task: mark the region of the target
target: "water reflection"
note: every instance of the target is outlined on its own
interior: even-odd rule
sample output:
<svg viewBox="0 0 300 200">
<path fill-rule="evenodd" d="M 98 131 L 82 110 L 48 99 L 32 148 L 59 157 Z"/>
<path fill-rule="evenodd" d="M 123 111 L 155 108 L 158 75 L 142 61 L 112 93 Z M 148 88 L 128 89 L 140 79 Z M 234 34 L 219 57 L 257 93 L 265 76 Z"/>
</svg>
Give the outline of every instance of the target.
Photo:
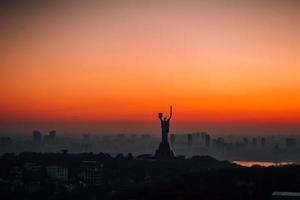
<svg viewBox="0 0 300 200">
<path fill-rule="evenodd" d="M 257 166 L 266 167 L 275 166 L 279 166 L 292 165 L 296 163 L 292 162 L 269 162 L 253 161 L 233 161 L 233 163 L 243 166 L 248 167 Z"/>
</svg>

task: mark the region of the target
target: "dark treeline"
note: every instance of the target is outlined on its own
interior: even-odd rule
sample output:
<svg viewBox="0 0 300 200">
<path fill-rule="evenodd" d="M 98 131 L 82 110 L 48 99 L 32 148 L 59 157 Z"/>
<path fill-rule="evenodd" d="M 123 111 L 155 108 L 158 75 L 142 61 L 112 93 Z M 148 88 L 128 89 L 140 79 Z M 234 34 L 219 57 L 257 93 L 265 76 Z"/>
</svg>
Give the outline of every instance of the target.
<svg viewBox="0 0 300 200">
<path fill-rule="evenodd" d="M 125 191 L 119 195 L 120 198 L 133 199 L 201 199 L 205 200 L 230 199 L 253 200 L 264 200 L 271 199 L 271 196 L 274 191 L 300 191 L 300 166 L 291 166 L 289 167 L 282 167 L 278 168 L 274 167 L 264 168 L 256 167 L 239 169 L 237 168 L 233 169 L 211 170 L 208 172 L 199 172 L 182 175 L 164 183 L 160 183 L 147 188 L 139 188 L 139 190 L 133 189 Z"/>
<path fill-rule="evenodd" d="M 247 168 L 238 166 L 225 161 L 220 161 L 207 156 L 197 156 L 186 159 L 182 157 L 166 160 L 157 160 L 148 154 L 135 157 L 130 154 L 126 155 L 120 154 L 114 157 L 103 153 L 96 154 L 92 153 L 77 154 L 59 153 L 24 153 L 18 155 L 6 154 L 0 157 L 0 199 L 7 199 L 112 199 L 270 199 L 273 191 L 300 191 L 300 166 L 272 167 L 265 168 L 257 167 Z M 57 173 L 63 171 L 64 173 Z"/>
</svg>

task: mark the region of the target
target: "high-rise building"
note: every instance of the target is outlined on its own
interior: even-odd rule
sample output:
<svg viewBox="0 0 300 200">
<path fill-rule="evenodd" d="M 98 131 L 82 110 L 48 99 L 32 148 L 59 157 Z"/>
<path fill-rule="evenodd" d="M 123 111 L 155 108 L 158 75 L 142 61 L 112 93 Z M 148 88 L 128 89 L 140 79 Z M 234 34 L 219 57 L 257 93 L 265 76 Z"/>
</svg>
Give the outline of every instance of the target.
<svg viewBox="0 0 300 200">
<path fill-rule="evenodd" d="M 56 131 L 54 130 L 53 130 L 49 132 L 49 137 L 54 140 L 56 135 Z"/>
<path fill-rule="evenodd" d="M 40 131 L 36 130 L 35 130 L 32 132 L 33 136 L 33 141 L 36 143 L 41 143 L 42 141 L 42 135 Z"/>
<path fill-rule="evenodd" d="M 206 138 L 207 133 L 203 131 L 203 132 L 200 133 L 201 137 L 201 140 L 202 142 L 205 141 L 205 136 Z"/>
<path fill-rule="evenodd" d="M 222 137 L 218 137 L 215 142 L 217 142 L 215 144 L 217 148 L 222 149 L 224 147 L 225 139 Z"/>
<path fill-rule="evenodd" d="M 90 140 L 90 135 L 88 134 L 83 134 L 82 137 L 82 144 L 81 144 L 83 152 L 91 152 L 92 150 L 92 144 Z"/>
<path fill-rule="evenodd" d="M 261 138 L 261 144 L 264 148 L 266 145 L 266 138 L 262 137 L 264 138 Z"/>
<path fill-rule="evenodd" d="M 11 145 L 13 141 L 12 140 L 10 137 L 0 137 L 0 143 L 1 147 L 7 147 Z"/>
<path fill-rule="evenodd" d="M 46 143 L 53 144 L 55 142 L 56 132 L 57 131 L 53 130 L 49 132 L 49 135 L 44 136 L 44 142 Z"/>
<path fill-rule="evenodd" d="M 296 149 L 297 143 L 297 142 L 296 138 L 286 138 L 286 148 L 289 149 Z"/>
<path fill-rule="evenodd" d="M 187 137 L 188 147 L 191 148 L 192 146 L 193 141 L 193 137 L 192 134 L 188 134 Z"/>
<path fill-rule="evenodd" d="M 210 136 L 211 135 L 207 134 L 205 136 L 205 145 L 208 149 L 210 146 Z"/>
<path fill-rule="evenodd" d="M 197 145 L 201 144 L 202 141 L 201 134 L 200 132 L 192 132 L 191 135 L 192 133 L 193 141 L 193 145 Z"/>
<path fill-rule="evenodd" d="M 253 137 L 255 138 L 252 138 L 252 145 L 255 146 L 257 145 L 257 138 Z"/>
</svg>

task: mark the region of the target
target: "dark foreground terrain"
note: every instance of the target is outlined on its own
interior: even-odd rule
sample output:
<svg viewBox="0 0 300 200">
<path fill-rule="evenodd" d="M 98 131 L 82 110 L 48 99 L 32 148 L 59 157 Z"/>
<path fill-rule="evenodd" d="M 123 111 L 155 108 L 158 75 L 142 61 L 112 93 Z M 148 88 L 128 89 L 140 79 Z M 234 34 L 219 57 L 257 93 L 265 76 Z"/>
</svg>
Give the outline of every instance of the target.
<svg viewBox="0 0 300 200">
<path fill-rule="evenodd" d="M 248 168 L 242 167 L 226 162 L 222 162 L 206 156 L 198 156 L 187 159 L 180 157 L 170 160 L 157 160 L 148 155 L 134 157 L 130 154 L 125 156 L 121 154 L 115 157 L 105 154 L 71 154 L 63 153 L 22 153 L 18 155 L 8 154 L 0 156 L 0 199 L 50 199 L 86 199 L 200 199 L 253 199 L 257 200 L 264 199 L 271 199 L 272 191 L 285 191 L 300 192 L 300 166 L 272 167 L 266 168 L 256 167 Z"/>
</svg>

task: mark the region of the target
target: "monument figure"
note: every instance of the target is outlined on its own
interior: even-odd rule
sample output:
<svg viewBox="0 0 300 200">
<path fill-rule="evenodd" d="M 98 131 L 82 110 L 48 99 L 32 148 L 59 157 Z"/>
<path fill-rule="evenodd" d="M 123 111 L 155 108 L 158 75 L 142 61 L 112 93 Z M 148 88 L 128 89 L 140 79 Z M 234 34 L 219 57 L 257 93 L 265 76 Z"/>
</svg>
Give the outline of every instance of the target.
<svg viewBox="0 0 300 200">
<path fill-rule="evenodd" d="M 172 117 L 172 106 L 170 106 L 170 114 L 168 118 L 167 117 L 163 117 L 163 113 L 158 113 L 158 118 L 160 119 L 161 125 L 161 129 L 162 139 L 158 149 L 155 154 L 156 157 L 161 159 L 170 158 L 174 156 L 173 152 L 170 148 L 168 141 L 169 129 L 170 125 L 170 121 Z"/>
<path fill-rule="evenodd" d="M 172 106 L 170 106 L 170 114 L 168 120 L 165 116 L 163 119 L 163 113 L 159 113 L 159 116 L 158 116 L 160 120 L 161 124 L 162 134 L 162 142 L 164 142 L 168 143 L 168 135 L 169 131 L 170 121 L 172 117 Z"/>
</svg>

